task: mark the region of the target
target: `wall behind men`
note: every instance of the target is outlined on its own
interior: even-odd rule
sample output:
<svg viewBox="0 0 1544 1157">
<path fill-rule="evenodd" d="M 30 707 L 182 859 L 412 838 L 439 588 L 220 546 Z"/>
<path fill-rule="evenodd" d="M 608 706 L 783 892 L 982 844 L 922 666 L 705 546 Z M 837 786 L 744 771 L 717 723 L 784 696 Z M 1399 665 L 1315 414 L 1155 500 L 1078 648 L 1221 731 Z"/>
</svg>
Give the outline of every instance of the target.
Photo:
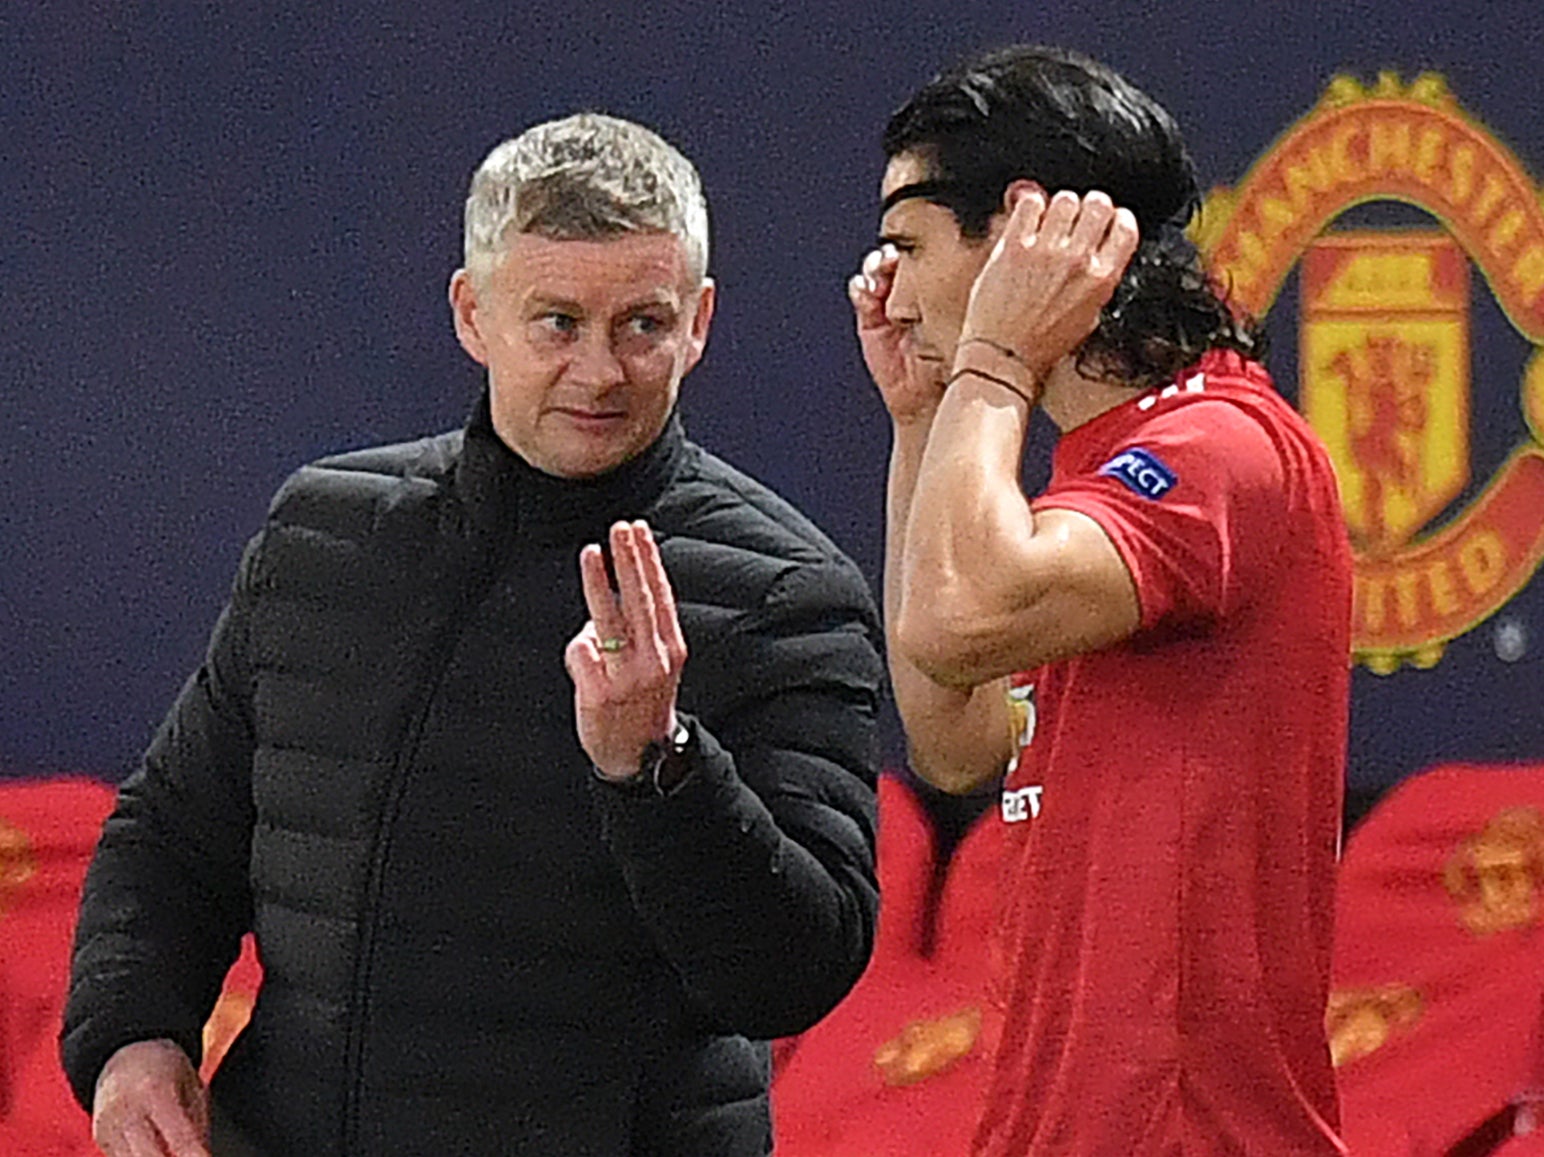
<svg viewBox="0 0 1544 1157">
<path fill-rule="evenodd" d="M 0 326 L 0 769 L 124 774 L 200 654 L 244 541 L 288 470 L 326 452 L 455 426 L 480 383 L 451 334 L 443 287 L 459 256 L 459 208 L 470 171 L 493 143 L 541 119 L 593 107 L 653 125 L 698 162 L 710 195 L 721 306 L 706 361 L 687 383 L 684 405 L 692 434 L 803 505 L 878 581 L 888 423 L 861 370 L 842 285 L 873 236 L 884 117 L 941 64 L 965 50 L 1023 39 L 1067 44 L 1105 59 L 1166 102 L 1186 129 L 1206 183 L 1233 183 L 1278 133 L 1312 106 L 1333 73 L 1434 70 L 1538 174 L 1544 173 L 1544 121 L 1536 114 L 1542 20 L 1535 0 L 1471 4 L 1367 0 L 1330 6 L 1280 2 L 1016 3 L 998 0 L 847 5 L 807 0 L 751 6 L 692 0 L 646 4 L 462 2 L 105 5 L 84 0 L 8 5 L 0 21 L 0 267 L 5 274 Z M 1378 786 L 1440 759 L 1544 757 L 1544 585 L 1537 580 L 1505 612 L 1528 644 L 1500 659 L 1491 624 L 1455 642 L 1434 670 L 1356 676 L 1352 782 Z M 1517 434 L 1508 427 L 1475 442 L 1477 478 L 1491 469 Z M 1285 392 L 1294 393 L 1290 309 L 1274 319 Z M 1492 359 L 1521 358 L 1503 334 Z"/>
</svg>

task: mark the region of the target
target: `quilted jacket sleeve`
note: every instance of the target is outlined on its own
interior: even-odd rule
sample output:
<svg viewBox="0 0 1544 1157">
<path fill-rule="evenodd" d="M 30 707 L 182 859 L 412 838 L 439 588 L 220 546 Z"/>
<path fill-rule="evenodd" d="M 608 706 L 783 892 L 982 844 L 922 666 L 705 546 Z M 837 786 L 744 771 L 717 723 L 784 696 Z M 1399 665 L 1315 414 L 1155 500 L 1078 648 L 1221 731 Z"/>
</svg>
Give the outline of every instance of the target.
<svg viewBox="0 0 1544 1157">
<path fill-rule="evenodd" d="M 698 714 L 695 773 L 669 798 L 636 797 L 598 783 L 594 789 L 607 842 L 622 868 L 637 909 L 696 1000 L 722 1029 L 759 1039 L 800 1033 L 828 1012 L 857 983 L 871 952 L 878 901 L 874 861 L 874 789 L 877 759 L 877 716 L 882 680 L 878 622 L 867 586 L 852 564 L 837 556 L 821 564 L 801 564 L 782 574 L 757 611 L 689 656 L 681 703 Z"/>
<path fill-rule="evenodd" d="M 247 869 L 253 822 L 250 782 L 252 739 L 246 647 L 246 614 L 261 538 L 247 546 L 230 601 L 217 622 L 204 662 L 187 682 L 153 740 L 139 769 L 122 785 L 85 880 L 61 1042 L 63 1064 L 77 1099 L 89 1111 L 99 1070 L 119 1047 L 138 1040 L 168 1037 L 199 1062 L 202 1028 L 252 918 Z"/>
</svg>

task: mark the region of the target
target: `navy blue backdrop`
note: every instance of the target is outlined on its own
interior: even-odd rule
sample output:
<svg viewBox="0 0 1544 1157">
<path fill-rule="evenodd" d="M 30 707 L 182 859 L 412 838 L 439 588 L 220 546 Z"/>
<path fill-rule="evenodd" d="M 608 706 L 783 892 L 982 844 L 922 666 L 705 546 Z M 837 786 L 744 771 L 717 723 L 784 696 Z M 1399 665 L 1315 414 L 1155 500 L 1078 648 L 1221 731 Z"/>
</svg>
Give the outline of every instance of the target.
<svg viewBox="0 0 1544 1157">
<path fill-rule="evenodd" d="M 887 113 L 944 61 L 969 49 L 1021 39 L 1061 42 L 1104 58 L 1160 97 L 1183 123 L 1206 182 L 1234 183 L 1276 135 L 1310 108 L 1334 73 L 1441 71 L 1460 100 L 1539 174 L 1544 171 L 1544 119 L 1538 114 L 1544 17 L 1537 0 L 1413 5 L 1397 0 L 1321 5 L 1270 2 L 830 4 L 594 3 L 165 4 L 22 0 L 0 12 L 0 366 L 0 767 L 7 775 L 82 770 L 114 778 L 127 770 L 200 653 L 244 541 L 287 471 L 320 453 L 457 425 L 480 379 L 453 341 L 443 288 L 459 257 L 459 210 L 469 172 L 492 144 L 537 120 L 589 107 L 652 124 L 698 162 L 710 195 L 721 306 L 707 357 L 684 391 L 692 434 L 802 504 L 878 581 L 888 424 L 862 373 L 842 286 L 873 234 L 879 131 Z M 1530 645 L 1501 659 L 1491 623 L 1456 641 L 1434 671 L 1356 676 L 1352 783 L 1375 787 L 1442 758 L 1544 758 L 1544 582 L 1538 580 L 1503 613 Z M 1515 384 L 1523 354 L 1476 278 L 1482 356 L 1506 363 L 1489 381 Z M 1502 426 L 1475 434 L 1475 476 L 1486 477 L 1522 429 L 1514 407 Z M 1293 392 L 1290 304 L 1275 314 L 1283 389 Z"/>
</svg>

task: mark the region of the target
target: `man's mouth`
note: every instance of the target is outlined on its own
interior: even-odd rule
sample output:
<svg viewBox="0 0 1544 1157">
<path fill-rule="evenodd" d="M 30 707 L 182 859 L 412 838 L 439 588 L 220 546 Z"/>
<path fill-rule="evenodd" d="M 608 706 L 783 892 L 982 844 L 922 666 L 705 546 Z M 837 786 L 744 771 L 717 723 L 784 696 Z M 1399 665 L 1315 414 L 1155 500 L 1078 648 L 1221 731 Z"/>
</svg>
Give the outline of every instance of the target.
<svg viewBox="0 0 1544 1157">
<path fill-rule="evenodd" d="M 906 336 L 902 342 L 901 349 L 904 356 L 921 362 L 943 362 L 943 357 L 930 346 L 921 343 L 913 336 Z"/>
<path fill-rule="evenodd" d="M 582 426 L 599 427 L 614 424 L 626 418 L 626 411 L 613 409 L 593 410 L 574 407 L 559 407 L 558 411 L 576 424 Z"/>
</svg>

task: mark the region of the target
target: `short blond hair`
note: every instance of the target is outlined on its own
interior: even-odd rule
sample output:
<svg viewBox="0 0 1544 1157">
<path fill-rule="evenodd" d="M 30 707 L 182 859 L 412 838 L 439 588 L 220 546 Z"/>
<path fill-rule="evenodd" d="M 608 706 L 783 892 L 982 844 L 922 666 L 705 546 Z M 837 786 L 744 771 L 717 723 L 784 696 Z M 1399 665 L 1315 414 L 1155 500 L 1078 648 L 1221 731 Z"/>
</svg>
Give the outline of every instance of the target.
<svg viewBox="0 0 1544 1157">
<path fill-rule="evenodd" d="M 466 268 L 475 277 L 485 276 L 497 262 L 509 234 L 531 233 L 557 240 L 607 239 L 634 232 L 670 233 L 682 239 L 690 273 L 699 282 L 706 276 L 709 245 L 708 213 L 699 175 L 690 161 L 655 132 L 629 121 L 597 113 L 581 113 L 535 126 L 493 148 L 473 176 L 464 214 L 464 251 Z"/>
</svg>

